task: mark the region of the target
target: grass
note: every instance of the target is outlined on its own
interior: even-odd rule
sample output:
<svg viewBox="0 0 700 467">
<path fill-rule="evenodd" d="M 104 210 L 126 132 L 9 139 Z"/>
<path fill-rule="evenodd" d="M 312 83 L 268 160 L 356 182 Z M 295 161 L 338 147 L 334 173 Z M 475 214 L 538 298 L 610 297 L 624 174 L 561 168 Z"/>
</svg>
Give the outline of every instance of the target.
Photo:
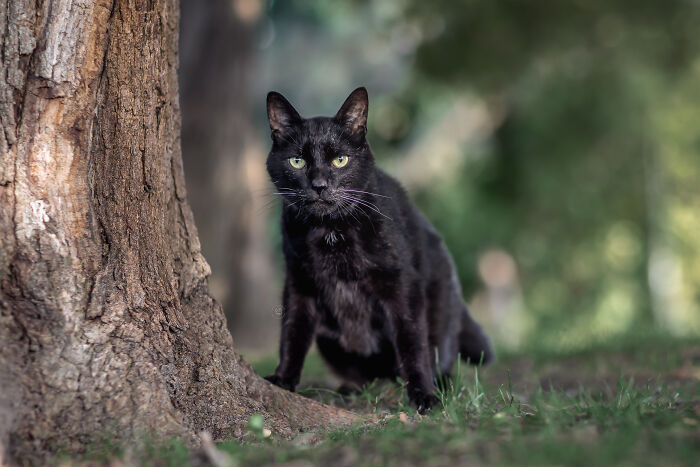
<svg viewBox="0 0 700 467">
<path fill-rule="evenodd" d="M 291 441 L 251 434 L 245 442 L 227 441 L 216 445 L 236 466 L 293 463 L 297 465 L 493 465 L 696 465 L 700 456 L 700 341 L 667 339 L 663 341 L 615 344 L 563 355 L 530 354 L 505 356 L 497 364 L 482 370 L 461 365 L 439 394 L 441 405 L 426 416 L 420 416 L 409 403 L 400 384 L 386 382 L 372 384 L 357 394 L 344 398 L 332 390 L 337 382 L 331 379 L 317 354 L 311 354 L 306 364 L 300 392 L 309 397 L 360 412 L 374 414 L 379 423 L 317 435 L 305 434 Z M 143 465 L 181 465 L 187 462 L 187 453 L 181 445 L 174 443 L 164 447 L 151 447 L 149 453 L 132 458 Z M 275 358 L 259 361 L 254 367 L 263 375 L 274 370 Z M 91 459 L 104 460 L 104 453 L 95 452 Z"/>
</svg>

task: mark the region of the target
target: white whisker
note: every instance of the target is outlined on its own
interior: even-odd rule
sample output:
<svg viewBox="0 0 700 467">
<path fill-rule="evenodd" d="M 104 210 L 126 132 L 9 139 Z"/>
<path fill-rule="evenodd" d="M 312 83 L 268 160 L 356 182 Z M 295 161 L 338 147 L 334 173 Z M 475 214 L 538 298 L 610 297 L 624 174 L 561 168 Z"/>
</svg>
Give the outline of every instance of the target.
<svg viewBox="0 0 700 467">
<path fill-rule="evenodd" d="M 381 215 L 386 218 L 393 221 L 393 219 L 385 214 L 381 212 L 377 206 L 363 200 L 353 197 L 340 195 L 341 198 L 352 201 L 357 204 L 359 204 L 363 206 L 365 206 Z"/>
<path fill-rule="evenodd" d="M 353 192 L 367 194 L 380 197 L 391 199 L 391 197 L 384 195 L 379 194 L 360 190 L 351 189 L 343 188 L 338 189 L 341 191 L 349 192 Z"/>
</svg>

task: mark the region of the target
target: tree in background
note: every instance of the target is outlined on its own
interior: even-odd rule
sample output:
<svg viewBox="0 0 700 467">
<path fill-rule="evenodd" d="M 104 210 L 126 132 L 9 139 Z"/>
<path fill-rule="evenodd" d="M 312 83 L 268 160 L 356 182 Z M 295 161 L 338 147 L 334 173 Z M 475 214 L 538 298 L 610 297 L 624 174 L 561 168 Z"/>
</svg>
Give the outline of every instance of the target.
<svg viewBox="0 0 700 467">
<path fill-rule="evenodd" d="M 223 306 L 229 329 L 240 346 L 271 345 L 278 334 L 278 323 L 270 325 L 269 320 L 280 301 L 281 285 L 275 273 L 265 214 L 267 176 L 264 166 L 265 155 L 260 136 L 265 128 L 256 128 L 251 119 L 250 85 L 253 79 L 256 44 L 255 33 L 263 6 L 259 0 L 219 0 L 213 1 L 183 0 L 180 45 L 180 66 L 179 71 L 182 111 L 182 146 L 187 185 L 204 255 L 208 258 L 212 271 L 209 281 L 211 293 Z M 255 103 L 262 108 L 265 100 Z"/>
</svg>

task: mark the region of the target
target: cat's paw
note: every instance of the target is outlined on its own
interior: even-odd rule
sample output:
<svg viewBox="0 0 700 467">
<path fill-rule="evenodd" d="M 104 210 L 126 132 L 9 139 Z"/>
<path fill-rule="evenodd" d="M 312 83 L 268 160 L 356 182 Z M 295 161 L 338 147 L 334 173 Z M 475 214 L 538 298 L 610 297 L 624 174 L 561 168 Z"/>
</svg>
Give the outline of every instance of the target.
<svg viewBox="0 0 700 467">
<path fill-rule="evenodd" d="M 432 408 L 440 404 L 440 399 L 431 393 L 421 393 L 423 392 L 412 395 L 411 400 L 414 404 L 420 414 L 425 414 L 429 412 Z"/>
<path fill-rule="evenodd" d="M 290 382 L 285 380 L 279 376 L 275 374 L 264 377 L 266 378 L 263 378 L 275 385 L 287 390 L 291 392 L 295 392 L 295 385 Z"/>
</svg>

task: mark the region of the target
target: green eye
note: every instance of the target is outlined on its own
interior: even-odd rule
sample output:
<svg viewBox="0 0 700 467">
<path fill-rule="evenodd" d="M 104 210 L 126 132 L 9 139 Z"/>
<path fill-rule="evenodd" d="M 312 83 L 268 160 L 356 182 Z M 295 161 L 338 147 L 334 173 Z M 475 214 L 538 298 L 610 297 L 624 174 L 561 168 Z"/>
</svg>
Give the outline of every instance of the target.
<svg viewBox="0 0 700 467">
<path fill-rule="evenodd" d="M 344 167 L 348 162 L 349 158 L 347 156 L 341 155 L 334 158 L 332 162 L 335 167 L 340 168 Z"/>
<path fill-rule="evenodd" d="M 298 156 L 295 156 L 288 159 L 291 166 L 297 169 L 299 169 L 303 168 L 306 164 L 305 160 Z"/>
</svg>

